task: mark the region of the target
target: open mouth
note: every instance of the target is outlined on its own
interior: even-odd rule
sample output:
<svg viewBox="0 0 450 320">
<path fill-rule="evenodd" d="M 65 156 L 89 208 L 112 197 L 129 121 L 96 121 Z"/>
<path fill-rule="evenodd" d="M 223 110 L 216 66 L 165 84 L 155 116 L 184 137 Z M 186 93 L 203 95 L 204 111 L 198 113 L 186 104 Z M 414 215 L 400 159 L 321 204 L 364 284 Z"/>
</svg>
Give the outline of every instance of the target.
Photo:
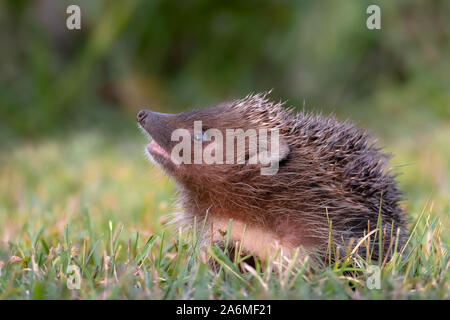
<svg viewBox="0 0 450 320">
<path fill-rule="evenodd" d="M 169 154 L 154 140 L 152 140 L 146 147 L 147 151 L 152 155 L 157 155 L 160 157 L 161 157 L 166 160 L 171 161 Z"/>
<path fill-rule="evenodd" d="M 145 151 L 150 161 L 157 165 L 160 165 L 166 169 L 173 171 L 175 168 L 170 153 L 164 146 L 168 148 L 164 142 L 166 138 L 167 128 L 165 124 L 165 115 L 163 114 L 152 112 L 148 110 L 141 110 L 137 115 L 138 128 L 150 139 L 150 143 L 145 146 Z M 152 133 L 156 134 L 156 139 L 152 135 Z M 162 141 L 162 144 L 159 144 L 158 141 Z M 170 142 L 166 144 L 170 146 Z"/>
</svg>

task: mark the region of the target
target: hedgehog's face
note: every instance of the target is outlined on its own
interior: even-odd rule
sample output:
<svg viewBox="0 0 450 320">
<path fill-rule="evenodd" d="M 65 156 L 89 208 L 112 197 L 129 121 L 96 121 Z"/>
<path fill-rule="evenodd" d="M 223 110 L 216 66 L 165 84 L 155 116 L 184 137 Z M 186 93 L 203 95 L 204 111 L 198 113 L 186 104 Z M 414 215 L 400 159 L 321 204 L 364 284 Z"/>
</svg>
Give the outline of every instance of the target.
<svg viewBox="0 0 450 320">
<path fill-rule="evenodd" d="M 239 180 L 239 175 L 260 174 L 275 174 L 278 170 L 278 163 L 285 158 L 289 152 L 289 148 L 280 133 L 272 131 L 270 112 L 261 112 L 255 115 L 255 110 L 237 107 L 236 102 L 231 102 L 204 109 L 176 114 L 163 114 L 145 110 L 139 112 L 137 118 L 140 125 L 151 137 L 152 141 L 146 146 L 146 151 L 152 161 L 158 165 L 177 181 L 185 185 L 206 185 L 219 187 L 229 182 Z"/>
</svg>

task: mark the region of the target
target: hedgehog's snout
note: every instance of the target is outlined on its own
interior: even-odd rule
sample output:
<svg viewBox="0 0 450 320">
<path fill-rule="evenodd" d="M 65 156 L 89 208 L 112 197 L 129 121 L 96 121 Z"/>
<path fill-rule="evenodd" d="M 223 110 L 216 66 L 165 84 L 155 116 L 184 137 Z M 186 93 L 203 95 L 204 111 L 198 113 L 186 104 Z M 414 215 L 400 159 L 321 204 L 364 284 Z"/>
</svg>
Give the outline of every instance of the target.
<svg viewBox="0 0 450 320">
<path fill-rule="evenodd" d="M 148 111 L 146 110 L 140 110 L 137 115 L 137 121 L 142 124 L 142 123 L 148 115 Z"/>
</svg>

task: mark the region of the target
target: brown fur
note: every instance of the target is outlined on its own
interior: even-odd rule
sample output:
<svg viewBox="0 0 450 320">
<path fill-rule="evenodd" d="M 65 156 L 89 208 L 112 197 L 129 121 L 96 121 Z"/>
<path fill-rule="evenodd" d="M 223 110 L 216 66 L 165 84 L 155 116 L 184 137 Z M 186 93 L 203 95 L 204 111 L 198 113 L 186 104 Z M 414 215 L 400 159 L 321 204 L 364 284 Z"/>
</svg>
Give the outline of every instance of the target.
<svg viewBox="0 0 450 320">
<path fill-rule="evenodd" d="M 278 174 L 266 176 L 260 174 L 260 165 L 238 164 L 186 164 L 176 165 L 160 155 L 150 151 L 151 158 L 177 182 L 180 204 L 184 211 L 176 218 L 184 224 L 192 224 L 195 216 L 200 223 L 207 213 L 210 220 L 207 224 L 210 228 L 227 229 L 229 219 L 233 219 L 235 225 L 231 235 L 232 241 L 238 241 L 245 224 L 247 232 L 244 249 L 262 258 L 267 249 L 272 250 L 274 246 L 279 245 L 289 251 L 299 246 L 326 258 L 330 234 L 329 229 L 331 222 L 333 242 L 342 255 L 347 244 L 351 241 L 355 242 L 376 227 L 379 213 L 382 219 L 383 229 L 386 235 L 383 251 L 387 253 L 391 239 L 391 226 L 394 237 L 399 232 L 399 246 L 404 243 L 406 232 L 403 212 L 397 203 L 402 199 L 395 180 L 387 167 L 388 157 L 378 149 L 365 131 L 356 128 L 348 122 L 340 122 L 332 116 L 325 117 L 302 112 L 296 114 L 290 109 L 284 108 L 282 103 L 272 103 L 263 95 L 249 95 L 244 99 L 225 103 L 212 107 L 173 115 L 159 114 L 148 111 L 144 119 L 139 118 L 141 125 L 161 147 L 169 153 L 176 142 L 170 142 L 171 132 L 178 127 L 192 130 L 194 120 L 202 120 L 204 129 L 217 128 L 224 132 L 228 128 L 256 128 L 279 129 L 281 138 L 289 147 L 289 153 L 281 160 Z M 373 258 L 378 258 L 378 247 L 374 242 Z M 204 234 L 206 242 L 210 237 L 211 229 Z M 221 241 L 215 234 L 214 241 Z M 361 249 L 360 254 L 364 255 L 365 251 Z"/>
</svg>

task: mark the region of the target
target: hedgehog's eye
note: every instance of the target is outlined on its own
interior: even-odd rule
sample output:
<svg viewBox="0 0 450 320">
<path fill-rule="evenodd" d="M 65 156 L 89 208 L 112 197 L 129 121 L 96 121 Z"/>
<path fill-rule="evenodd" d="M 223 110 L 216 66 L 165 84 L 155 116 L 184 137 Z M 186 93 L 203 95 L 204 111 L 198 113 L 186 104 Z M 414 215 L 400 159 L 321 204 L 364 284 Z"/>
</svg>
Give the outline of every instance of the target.
<svg viewBox="0 0 450 320">
<path fill-rule="evenodd" d="M 194 140 L 197 141 L 204 141 L 205 139 L 205 135 L 204 133 L 200 134 L 201 133 L 198 133 L 194 134 Z"/>
</svg>

